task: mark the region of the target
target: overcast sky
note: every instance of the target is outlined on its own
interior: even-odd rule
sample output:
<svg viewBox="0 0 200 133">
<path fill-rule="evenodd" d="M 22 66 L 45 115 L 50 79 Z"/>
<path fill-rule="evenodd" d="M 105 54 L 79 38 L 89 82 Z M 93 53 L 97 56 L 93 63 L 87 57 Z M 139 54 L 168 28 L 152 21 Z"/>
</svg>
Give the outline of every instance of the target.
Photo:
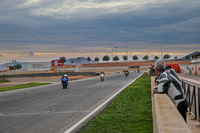
<svg viewBox="0 0 200 133">
<path fill-rule="evenodd" d="M 134 54 L 142 57 L 147 54 L 152 58 L 156 55 L 160 56 L 162 44 L 162 53 L 169 53 L 172 57 L 176 56 L 180 57 L 200 49 L 200 0 L 0 0 L 0 64 L 11 61 L 15 59 L 18 61 L 48 61 L 64 56 L 67 58 L 84 56 L 85 57 L 91 56 L 95 57 L 97 56 L 101 57 L 107 54 L 111 56 L 113 50 L 116 55 L 116 50 L 112 48 L 118 46 L 117 53 L 120 57 L 128 53 L 130 59 Z"/>
</svg>

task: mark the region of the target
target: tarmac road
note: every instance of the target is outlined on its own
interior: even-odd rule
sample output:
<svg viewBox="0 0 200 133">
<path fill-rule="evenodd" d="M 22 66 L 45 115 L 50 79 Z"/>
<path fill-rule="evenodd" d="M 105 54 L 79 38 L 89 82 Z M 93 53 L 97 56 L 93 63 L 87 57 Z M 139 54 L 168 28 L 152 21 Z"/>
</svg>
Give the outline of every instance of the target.
<svg viewBox="0 0 200 133">
<path fill-rule="evenodd" d="M 0 133 L 63 133 L 77 122 L 82 118 L 88 114 L 107 99 L 139 75 L 140 74 L 134 73 L 130 73 L 127 79 L 124 74 L 118 74 L 106 76 L 104 82 L 101 82 L 99 77 L 90 78 L 81 80 L 71 81 L 69 83 L 68 89 L 63 90 L 61 84 L 55 84 L 31 88 L 12 91 L 8 92 L 4 92 L 0 93 Z"/>
</svg>

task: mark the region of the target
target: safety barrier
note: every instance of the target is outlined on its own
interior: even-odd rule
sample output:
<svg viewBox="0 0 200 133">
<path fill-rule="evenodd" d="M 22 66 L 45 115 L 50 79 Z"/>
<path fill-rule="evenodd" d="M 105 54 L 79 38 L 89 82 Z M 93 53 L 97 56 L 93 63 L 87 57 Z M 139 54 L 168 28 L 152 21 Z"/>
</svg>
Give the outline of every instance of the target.
<svg viewBox="0 0 200 133">
<path fill-rule="evenodd" d="M 0 78 L 13 78 L 28 77 L 37 77 L 37 76 L 41 77 L 56 76 L 64 76 L 62 75 L 66 72 L 56 72 L 54 73 L 39 73 L 25 74 L 10 75 L 0 75 Z M 94 75 L 95 77 L 96 73 L 97 72 L 67 72 L 67 74 L 72 76 L 81 75 Z"/>
<path fill-rule="evenodd" d="M 185 81 L 182 81 L 182 86 L 184 90 L 186 96 L 189 102 L 189 105 L 188 112 L 193 115 L 194 119 L 196 119 L 200 121 L 200 87 L 197 87 L 194 85 Z"/>
</svg>

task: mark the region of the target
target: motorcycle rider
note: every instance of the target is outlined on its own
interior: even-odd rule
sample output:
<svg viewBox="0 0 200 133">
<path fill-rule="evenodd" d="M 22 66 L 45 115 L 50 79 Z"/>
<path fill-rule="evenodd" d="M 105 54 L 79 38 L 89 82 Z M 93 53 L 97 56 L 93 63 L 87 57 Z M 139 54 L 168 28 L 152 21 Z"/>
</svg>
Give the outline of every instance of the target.
<svg viewBox="0 0 200 133">
<path fill-rule="evenodd" d="M 140 73 L 140 69 L 138 68 L 137 72 Z"/>
<path fill-rule="evenodd" d="M 129 71 L 127 70 L 123 70 L 123 72 L 124 72 L 126 77 L 128 77 L 129 73 Z"/>
<path fill-rule="evenodd" d="M 64 74 L 62 78 L 61 77 L 62 86 L 63 84 L 63 89 L 67 88 L 68 84 L 68 78 L 67 74 Z"/>
<path fill-rule="evenodd" d="M 103 80 L 104 82 L 105 73 L 104 72 L 100 72 L 100 74 L 99 74 L 102 82 Z"/>
</svg>

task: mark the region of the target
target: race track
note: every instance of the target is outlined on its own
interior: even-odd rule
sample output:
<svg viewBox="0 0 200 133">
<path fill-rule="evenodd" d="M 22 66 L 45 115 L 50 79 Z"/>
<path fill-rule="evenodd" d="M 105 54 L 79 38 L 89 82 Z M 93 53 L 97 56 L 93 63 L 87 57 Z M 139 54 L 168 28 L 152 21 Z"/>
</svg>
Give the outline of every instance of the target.
<svg viewBox="0 0 200 133">
<path fill-rule="evenodd" d="M 0 133 L 63 133 L 81 119 L 92 111 L 110 97 L 123 87 L 135 79 L 140 74 L 131 72 L 127 78 L 122 74 L 117 74 L 106 76 L 104 82 L 101 82 L 99 77 L 90 78 L 81 80 L 71 81 L 69 83 L 68 89 L 63 90 L 61 84 L 54 84 L 13 91 L 0 93 Z"/>
</svg>

